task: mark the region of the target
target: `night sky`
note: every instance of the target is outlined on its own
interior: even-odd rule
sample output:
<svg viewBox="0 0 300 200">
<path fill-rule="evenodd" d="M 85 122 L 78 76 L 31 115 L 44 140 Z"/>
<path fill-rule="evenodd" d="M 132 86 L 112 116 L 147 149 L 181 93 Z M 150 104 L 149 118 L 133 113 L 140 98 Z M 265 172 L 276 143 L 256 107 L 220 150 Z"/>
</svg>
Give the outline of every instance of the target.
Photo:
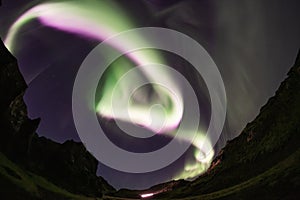
<svg viewBox="0 0 300 200">
<path fill-rule="evenodd" d="M 186 34 L 197 40 L 210 54 L 219 68 L 225 84 L 228 104 L 227 119 L 222 136 L 215 149 L 219 150 L 227 140 L 237 136 L 245 125 L 255 117 L 259 110 L 274 93 L 294 62 L 300 43 L 300 14 L 299 10 L 300 2 L 296 0 L 285 1 L 281 0 L 206 0 L 136 0 L 126 1 L 118 0 L 117 2 L 136 20 L 139 27 L 148 26 L 158 26 L 173 29 Z M 72 92 L 74 79 L 81 63 L 89 52 L 99 43 L 95 40 L 66 33 L 44 26 L 36 20 L 23 27 L 17 37 L 15 55 L 18 60 L 20 69 L 29 87 L 24 97 L 31 118 L 41 118 L 41 122 L 37 131 L 40 136 L 44 136 L 58 142 L 62 142 L 72 139 L 76 141 L 80 141 L 75 128 L 72 115 Z M 128 174 L 114 170 L 100 163 L 98 173 L 116 188 L 145 188 L 171 179 L 178 169 L 183 167 L 185 156 L 171 165 L 161 170 L 145 174 Z M 5 37 L 10 26 L 20 14 L 29 8 L 34 1 L 3 0 L 0 10 L 0 33 L 1 39 Z"/>
</svg>

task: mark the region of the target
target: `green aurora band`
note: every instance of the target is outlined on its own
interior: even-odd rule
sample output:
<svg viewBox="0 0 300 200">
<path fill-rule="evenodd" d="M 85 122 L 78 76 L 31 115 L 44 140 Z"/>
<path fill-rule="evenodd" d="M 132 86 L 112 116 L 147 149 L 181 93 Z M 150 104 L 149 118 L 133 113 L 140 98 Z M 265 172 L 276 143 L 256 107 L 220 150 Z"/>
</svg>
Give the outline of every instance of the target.
<svg viewBox="0 0 300 200">
<path fill-rule="evenodd" d="M 112 43 L 110 45 L 121 52 L 124 52 L 127 58 L 117 63 L 119 65 L 112 64 L 109 74 L 101 88 L 101 98 L 99 102 L 96 106 L 96 110 L 99 115 L 103 117 L 116 119 L 136 124 L 142 125 L 153 132 L 166 134 L 173 138 L 174 132 L 180 123 L 184 110 L 183 106 L 184 104 L 182 95 L 180 88 L 168 73 L 163 69 L 154 71 L 146 65 L 158 63 L 165 64 L 164 60 L 158 51 L 150 50 L 144 50 L 127 53 L 124 51 L 130 47 L 132 42 L 144 44 L 148 43 L 147 39 L 140 35 L 133 35 L 131 40 Z M 95 39 L 101 42 L 106 39 L 120 33 L 137 27 L 132 19 L 112 0 L 104 0 L 100 1 L 94 0 L 70 0 L 68 1 L 56 1 L 39 4 L 32 7 L 22 14 L 11 26 L 5 40 L 5 44 L 10 51 L 15 52 L 15 46 L 14 41 L 22 27 L 33 20 L 38 19 L 43 25 L 67 32 Z M 133 68 L 133 63 L 139 66 L 141 72 L 151 83 L 155 83 L 159 80 L 164 79 L 169 82 L 171 92 L 160 87 L 153 87 L 158 97 L 154 100 L 147 100 L 142 104 L 128 104 L 128 107 L 118 110 L 117 114 L 113 112 L 112 98 L 118 98 L 118 101 L 125 101 L 131 95 L 125 92 L 130 91 L 141 78 L 138 74 L 131 80 L 122 85 L 118 84 L 118 80 Z M 204 142 L 207 143 L 206 136 L 199 130 L 193 144 L 195 148 L 194 155 L 194 159 L 186 163 L 183 171 L 175 176 L 174 179 L 186 179 L 193 178 L 205 172 L 209 167 L 214 155 L 213 148 L 210 144 L 206 144 L 212 150 L 208 152 L 204 152 L 203 148 Z M 151 116 L 165 119 L 164 126 L 159 129 L 151 123 Z M 159 103 L 165 110 L 164 114 L 158 109 L 151 109 Z M 147 97 L 146 93 L 141 93 L 141 97 Z M 180 140 L 185 141 L 185 138 L 179 138 Z M 95 110 L 95 105 L 90 108 Z M 113 90 L 117 93 L 113 95 Z M 123 113 L 128 113 L 130 117 Z"/>
</svg>

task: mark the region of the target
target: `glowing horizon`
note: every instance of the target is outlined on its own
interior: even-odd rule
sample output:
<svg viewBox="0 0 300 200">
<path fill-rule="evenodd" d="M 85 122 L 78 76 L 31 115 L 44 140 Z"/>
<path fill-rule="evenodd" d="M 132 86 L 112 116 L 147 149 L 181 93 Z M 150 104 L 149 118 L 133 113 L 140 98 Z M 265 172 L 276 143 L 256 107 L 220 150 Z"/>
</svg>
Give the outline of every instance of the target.
<svg viewBox="0 0 300 200">
<path fill-rule="evenodd" d="M 154 193 L 149 193 L 147 194 L 143 194 L 139 195 L 143 198 L 146 198 L 154 196 Z"/>
</svg>

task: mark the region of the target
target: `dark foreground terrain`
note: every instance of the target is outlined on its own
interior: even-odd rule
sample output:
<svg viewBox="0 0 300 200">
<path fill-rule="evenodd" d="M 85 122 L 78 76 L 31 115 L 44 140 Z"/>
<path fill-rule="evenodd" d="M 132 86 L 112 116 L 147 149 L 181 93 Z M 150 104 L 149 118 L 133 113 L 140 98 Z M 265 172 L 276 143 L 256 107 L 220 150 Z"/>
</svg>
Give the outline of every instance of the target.
<svg viewBox="0 0 300 200">
<path fill-rule="evenodd" d="M 116 192 L 104 179 L 96 175 L 98 161 L 87 152 L 82 144 L 71 141 L 60 144 L 39 136 L 35 132 L 40 120 L 38 119 L 33 120 L 28 118 L 26 106 L 23 100 L 23 96 L 27 86 L 18 68 L 17 61 L 7 50 L 1 41 L 0 48 L 0 137 L 0 199 L 86 199 L 120 199 L 139 198 L 139 194 L 165 190 L 166 192 L 158 194 L 152 199 L 266 199 L 300 199 L 300 80 L 300 56 L 298 55 L 296 63 L 291 69 L 286 79 L 281 85 L 274 97 L 270 98 L 266 105 L 262 107 L 260 113 L 253 122 L 249 123 L 238 137 L 228 143 L 215 159 L 209 171 L 193 182 L 179 181 L 162 184 L 144 191 L 121 190 Z"/>
</svg>

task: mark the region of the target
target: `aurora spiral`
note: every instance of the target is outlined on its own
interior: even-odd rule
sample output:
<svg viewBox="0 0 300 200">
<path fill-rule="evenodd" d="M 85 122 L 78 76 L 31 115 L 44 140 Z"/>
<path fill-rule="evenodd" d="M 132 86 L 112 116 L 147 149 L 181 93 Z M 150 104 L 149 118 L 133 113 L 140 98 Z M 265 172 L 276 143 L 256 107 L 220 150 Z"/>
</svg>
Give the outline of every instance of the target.
<svg viewBox="0 0 300 200">
<path fill-rule="evenodd" d="M 180 86 L 174 78 L 169 74 L 167 70 L 161 69 L 153 70 L 145 66 L 156 63 L 167 64 L 167 62 L 159 51 L 149 50 L 126 52 L 125 50 L 131 47 L 133 42 L 146 44 L 151 42 L 141 35 L 132 35 L 132 40 L 113 42 L 109 44 L 120 52 L 125 54 L 127 60 L 123 60 L 121 64 L 113 65 L 109 75 L 101 89 L 102 96 L 96 106 L 92 105 L 91 108 L 103 118 L 114 119 L 139 125 L 144 127 L 157 134 L 162 134 L 173 137 L 181 121 L 184 114 L 184 100 L 183 93 Z M 39 20 L 43 25 L 65 32 L 94 39 L 100 42 L 120 33 L 137 27 L 134 21 L 126 11 L 113 1 L 106 0 L 102 1 L 91 0 L 73 1 L 55 1 L 36 5 L 24 12 L 11 26 L 5 39 L 5 43 L 9 50 L 14 52 L 15 46 L 14 42 L 23 26 L 35 19 Z M 196 177 L 205 172 L 209 167 L 214 156 L 213 146 L 210 142 L 210 136 L 205 135 L 199 127 L 196 138 L 193 140 L 194 152 L 194 160 L 186 163 L 182 172 L 173 177 L 173 179 L 187 179 Z M 127 104 L 126 100 L 130 97 L 131 93 L 126 92 L 134 89 L 136 84 L 141 78 L 139 74 L 135 74 L 131 80 L 121 84 L 117 84 L 120 79 L 128 72 L 135 67 L 132 63 L 138 66 L 143 76 L 149 81 L 154 83 L 164 79 L 168 84 L 170 91 L 159 87 L 153 87 L 156 95 L 154 99 L 143 101 L 143 104 Z M 116 97 L 121 105 L 129 105 L 125 107 L 121 106 L 115 114 L 112 103 Z M 163 126 L 152 122 L 152 117 L 164 120 Z M 153 109 L 153 105 L 160 105 L 164 112 L 159 109 Z M 146 91 L 141 91 L 140 96 L 146 96 Z M 179 140 L 186 141 L 186 137 L 180 137 Z M 205 149 L 203 145 L 204 141 L 206 144 Z M 104 59 L 108 55 L 102 55 Z M 188 136 L 190 130 L 186 130 Z"/>
</svg>

